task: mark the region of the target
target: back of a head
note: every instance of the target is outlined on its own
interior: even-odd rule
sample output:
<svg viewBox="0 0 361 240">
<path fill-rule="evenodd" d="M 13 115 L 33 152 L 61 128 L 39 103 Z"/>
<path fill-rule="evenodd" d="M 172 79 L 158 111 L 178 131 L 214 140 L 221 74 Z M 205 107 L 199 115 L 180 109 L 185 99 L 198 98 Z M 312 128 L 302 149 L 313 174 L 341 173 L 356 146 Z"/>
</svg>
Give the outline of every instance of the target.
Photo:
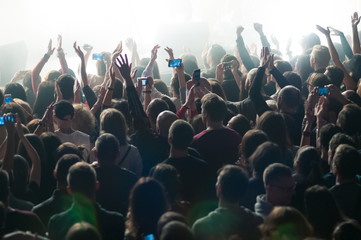
<svg viewBox="0 0 361 240">
<path fill-rule="evenodd" d="M 211 86 L 211 92 L 216 94 L 220 97 L 225 100 L 227 100 L 224 90 L 221 84 L 215 79 L 208 79 L 209 82 Z"/>
<path fill-rule="evenodd" d="M 67 240 L 100 240 L 102 239 L 99 232 L 98 231 L 95 227 L 90 224 L 86 222 L 77 222 L 79 223 L 75 223 L 68 231 L 65 238 Z"/>
<path fill-rule="evenodd" d="M 4 94 L 11 94 L 12 96 L 12 98 L 18 98 L 24 100 L 22 101 L 27 101 L 26 94 L 24 89 L 22 85 L 18 83 L 8 83 L 7 85 L 6 83 L 4 90 Z"/>
<path fill-rule="evenodd" d="M 161 216 L 158 222 L 157 231 L 158 236 L 160 236 L 162 232 L 163 227 L 169 223 L 175 221 L 181 222 L 186 224 L 187 223 L 185 217 L 181 214 L 177 212 L 169 211 L 167 211 Z"/>
<path fill-rule="evenodd" d="M 361 156 L 357 149 L 353 147 L 346 144 L 340 144 L 336 149 L 335 154 L 333 160 L 334 167 L 336 167 L 337 171 L 336 175 L 342 177 L 343 180 L 353 180 L 356 176 L 356 174 L 360 174 L 361 172 Z"/>
<path fill-rule="evenodd" d="M 343 108 L 339 114 L 338 117 L 337 121 L 344 132 L 345 133 L 351 136 L 358 135 L 361 133 L 361 124 L 360 126 L 361 118 L 361 109 L 358 105 L 354 104 L 348 104 L 343 107 Z"/>
<path fill-rule="evenodd" d="M 18 115 L 20 119 L 22 124 L 26 125 L 27 124 L 27 120 L 25 118 L 24 110 L 17 104 L 15 102 L 11 102 L 2 106 L 2 112 L 3 114 L 7 113 L 18 114 Z"/>
<path fill-rule="evenodd" d="M 312 48 L 316 45 L 319 45 L 321 43 L 320 39 L 317 34 L 313 33 L 311 33 L 303 37 L 301 43 L 304 51 L 305 51 Z"/>
<path fill-rule="evenodd" d="M 89 135 L 90 135 L 95 131 L 96 119 L 95 117 L 87 106 L 82 104 L 75 104 L 73 105 L 74 109 L 74 116 L 75 116 L 72 121 L 72 127 L 74 130 L 78 130 Z"/>
<path fill-rule="evenodd" d="M 75 154 L 81 158 L 82 158 L 82 154 L 78 147 L 74 144 L 69 142 L 64 142 L 66 143 L 62 143 L 56 150 L 56 153 L 57 159 L 60 159 L 63 155 L 68 154 Z"/>
<path fill-rule="evenodd" d="M 169 134 L 168 138 L 172 139 L 171 140 L 171 146 L 176 149 L 184 150 L 188 148 L 192 142 L 194 134 L 194 131 L 192 126 L 187 122 L 179 119 L 179 120 L 174 121 L 169 130 Z"/>
<path fill-rule="evenodd" d="M 154 82 L 154 86 L 157 90 L 163 94 L 167 95 L 168 97 L 169 95 L 169 90 L 167 85 L 163 81 L 159 79 L 155 79 Z"/>
<path fill-rule="evenodd" d="M 281 150 L 277 144 L 270 142 L 267 141 L 258 146 L 254 153 L 250 156 L 249 160 L 253 167 L 254 177 L 258 178 L 262 178 L 263 176 L 264 170 L 270 165 L 274 163 L 278 163 L 282 162 L 282 155 Z"/>
<path fill-rule="evenodd" d="M 301 95 L 300 90 L 293 86 L 287 86 L 283 88 L 279 92 L 277 101 L 278 107 L 279 108 L 283 106 L 281 105 L 286 105 L 288 110 L 288 108 L 295 110 L 293 111 L 297 111 L 297 109 L 299 106 L 301 102 Z"/>
<path fill-rule="evenodd" d="M 239 202 L 239 201 L 245 193 L 248 187 L 248 177 L 246 172 L 241 168 L 237 166 L 231 165 L 227 165 L 222 168 L 222 169 L 218 175 L 216 186 L 220 186 L 221 190 L 221 198 L 229 202 L 234 203 Z"/>
<path fill-rule="evenodd" d="M 342 131 L 342 129 L 334 124 L 333 123 L 330 123 L 323 125 L 320 130 L 320 141 L 321 145 L 324 149 L 328 150 L 330 141 L 335 134 L 343 132 Z"/>
<path fill-rule="evenodd" d="M 171 79 L 170 85 L 173 90 L 175 93 L 175 94 L 179 95 L 180 93 L 180 88 L 178 75 L 176 72 Z M 189 74 L 185 73 L 185 80 L 186 82 L 190 80 L 192 78 Z M 192 71 L 190 74 L 192 74 L 194 72 Z"/>
<path fill-rule="evenodd" d="M 74 108 L 72 104 L 64 100 L 62 100 L 58 102 L 54 105 L 54 113 L 56 117 L 62 120 L 64 120 L 65 117 L 69 115 L 70 115 L 72 119 L 74 116 Z"/>
<path fill-rule="evenodd" d="M 277 60 L 276 62 L 275 60 L 275 64 L 274 62 L 276 68 L 283 74 L 286 72 L 291 71 L 293 70 L 291 65 L 288 61 L 282 60 Z"/>
<path fill-rule="evenodd" d="M 202 106 L 202 111 L 206 111 L 211 121 L 217 122 L 221 122 L 225 118 L 227 110 L 227 108 L 224 100 L 217 95 L 213 93 L 209 93 L 205 95 L 204 95 L 201 100 Z"/>
<path fill-rule="evenodd" d="M 168 197 L 169 203 L 174 203 L 178 194 L 179 194 L 180 188 L 180 182 L 179 175 L 177 170 L 174 166 L 167 164 L 162 163 L 156 165 L 153 172 L 151 177 L 152 177 L 158 181 L 162 184 L 166 193 Z"/>
<path fill-rule="evenodd" d="M 351 219 L 340 223 L 340 224 L 337 225 L 333 233 L 333 240 L 357 240 L 361 239 L 361 227 L 360 223 L 355 220 L 351 220 Z"/>
<path fill-rule="evenodd" d="M 321 88 L 327 85 L 331 84 L 331 82 L 329 78 L 325 74 L 321 73 L 314 73 L 310 76 L 309 83 L 310 85 L 314 87 L 321 87 Z"/>
<path fill-rule="evenodd" d="M 244 115 L 240 114 L 239 114 L 235 116 L 231 118 L 231 119 L 228 123 L 228 127 L 229 127 L 237 132 L 241 136 L 243 137 L 251 128 L 250 122 L 249 121 Z"/>
<path fill-rule="evenodd" d="M 259 118 L 257 123 L 256 128 L 261 130 L 265 132 L 267 135 L 270 141 L 271 141 L 278 144 L 282 149 L 286 148 L 290 146 L 290 142 L 289 135 L 286 125 L 286 122 L 282 114 L 275 111 L 267 111 Z"/>
<path fill-rule="evenodd" d="M 247 131 L 245 135 L 243 136 L 241 144 L 240 151 L 241 155 L 248 159 L 254 152 L 258 147 L 258 146 L 267 141 L 268 141 L 268 137 L 266 133 L 265 133 L 261 130 L 256 129 L 252 129 L 252 130 Z"/>
<path fill-rule="evenodd" d="M 63 99 L 68 100 L 72 99 L 74 98 L 74 94 L 73 91 L 75 79 L 72 76 L 68 74 L 64 74 L 57 78 L 57 83 L 62 94 Z"/>
<path fill-rule="evenodd" d="M 313 232 L 312 227 L 305 217 L 296 209 L 292 207 L 275 207 L 265 220 L 265 221 L 261 228 L 263 235 L 263 239 L 284 239 L 301 240 L 311 236 Z"/>
<path fill-rule="evenodd" d="M 178 116 L 174 113 L 168 110 L 161 112 L 158 116 L 156 122 L 156 127 L 158 132 L 160 136 L 167 138 L 168 138 L 169 131 L 170 127 L 178 118 Z"/>
<path fill-rule="evenodd" d="M 329 142 L 329 152 L 333 153 L 334 154 L 337 147 L 342 144 L 347 144 L 351 146 L 355 147 L 356 145 L 353 139 L 348 135 L 340 132 L 341 133 L 336 133 L 336 134 L 332 136 L 331 140 Z"/>
<path fill-rule="evenodd" d="M 324 46 L 320 45 L 316 45 L 312 47 L 311 58 L 313 58 L 317 65 L 323 68 L 326 68 L 329 64 L 331 57 L 328 48 Z"/>
<path fill-rule="evenodd" d="M 185 223 L 177 221 L 171 221 L 163 227 L 162 232 L 160 236 L 160 240 L 195 240 L 195 238 L 191 230 Z"/>
<path fill-rule="evenodd" d="M 67 177 L 70 167 L 79 162 L 82 161 L 78 155 L 74 154 L 65 154 L 59 159 L 56 165 L 54 170 L 55 172 L 57 181 L 62 184 L 67 185 Z"/>
<path fill-rule="evenodd" d="M 177 111 L 176 106 L 173 102 L 170 97 L 166 96 L 164 96 L 160 98 L 165 101 L 167 103 L 168 107 L 171 112 L 176 113 Z"/>
<path fill-rule="evenodd" d="M 290 84 L 291 85 L 295 87 L 301 91 L 302 89 L 302 81 L 301 76 L 297 73 L 292 71 L 288 71 L 283 74 L 286 79 Z"/>
<path fill-rule="evenodd" d="M 284 177 L 292 177 L 292 171 L 290 168 L 283 164 L 279 163 L 275 163 L 271 164 L 264 170 L 263 179 L 265 186 L 274 184 L 278 182 L 278 180 Z"/>
<path fill-rule="evenodd" d="M 311 146 L 305 146 L 301 148 L 300 148 L 297 153 L 295 157 L 295 164 L 297 167 L 297 172 L 304 176 L 305 178 L 306 184 L 312 185 L 321 182 L 323 174 L 321 166 L 321 159 L 319 154 L 316 148 Z"/>
<path fill-rule="evenodd" d="M 70 167 L 67 178 L 68 184 L 73 194 L 77 196 L 84 196 L 88 198 L 92 198 L 94 196 L 96 188 L 96 183 L 97 179 L 95 171 L 91 165 L 84 162 L 78 162 Z"/>
<path fill-rule="evenodd" d="M 54 100 L 54 98 L 55 86 L 53 81 L 44 81 L 40 83 L 37 96 L 34 105 L 34 113 L 37 117 L 41 118 L 45 112 L 47 108 Z"/>
<path fill-rule="evenodd" d="M 155 99 L 153 99 L 149 104 L 147 109 L 147 113 L 151 121 L 155 124 L 156 122 L 157 116 L 162 112 L 166 110 L 169 110 L 169 106 L 168 105 L 164 100 L 157 98 Z"/>
<path fill-rule="evenodd" d="M 344 75 L 343 71 L 339 67 L 333 66 L 328 66 L 324 74 L 330 78 L 331 84 L 335 85 L 336 87 L 340 88 L 343 81 Z"/>
<path fill-rule="evenodd" d="M 123 95 L 123 85 L 122 81 L 117 78 L 115 80 L 114 89 L 112 95 L 112 99 L 122 99 Z"/>
<path fill-rule="evenodd" d="M 121 112 L 113 108 L 108 108 L 103 111 L 100 116 L 100 132 L 103 133 L 110 133 L 114 135 L 118 140 L 121 147 L 127 143 L 128 135 L 128 129 L 127 124 L 125 118 Z"/>
<path fill-rule="evenodd" d="M 231 61 L 236 61 L 237 65 L 238 66 L 239 66 L 240 65 L 237 58 L 234 56 L 230 54 L 226 54 L 222 57 L 221 61 L 222 63 L 233 62 Z M 227 79 L 234 79 L 233 73 L 232 73 L 231 69 L 227 68 L 226 68 L 224 72 L 224 78 Z M 239 75 L 242 75 L 241 71 L 240 73 L 239 71 Z M 238 68 L 237 66 L 237 70 Z"/>
<path fill-rule="evenodd" d="M 222 46 L 218 44 L 213 44 L 208 51 L 208 55 L 212 60 L 215 66 L 220 63 L 222 58 L 226 53 L 226 52 Z"/>
<path fill-rule="evenodd" d="M 96 154 L 100 165 L 107 163 L 111 164 L 114 163 L 119 154 L 119 142 L 117 138 L 113 135 L 108 133 L 105 133 L 98 137 L 98 138 L 95 143 Z"/>
<path fill-rule="evenodd" d="M 146 177 L 148 178 L 140 178 L 133 188 L 130 195 L 129 206 L 129 225 L 130 231 L 134 234 L 138 236 L 145 233 L 148 234 L 152 233 L 156 235 L 157 229 L 157 223 L 162 214 L 167 210 L 168 205 L 165 194 L 163 188 L 159 182 L 152 178 Z"/>
<path fill-rule="evenodd" d="M 51 81 L 55 82 L 58 78 L 59 76 L 60 78 L 61 74 L 60 72 L 55 70 L 50 70 L 52 71 L 48 72 L 45 78 L 46 81 Z"/>
</svg>

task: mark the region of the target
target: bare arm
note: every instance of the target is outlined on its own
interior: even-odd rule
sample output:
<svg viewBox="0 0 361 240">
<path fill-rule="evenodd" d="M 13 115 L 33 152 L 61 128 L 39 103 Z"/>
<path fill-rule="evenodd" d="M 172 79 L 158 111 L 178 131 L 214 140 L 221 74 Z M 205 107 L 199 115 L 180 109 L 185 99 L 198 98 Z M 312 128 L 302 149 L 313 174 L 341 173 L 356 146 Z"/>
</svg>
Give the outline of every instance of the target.
<svg viewBox="0 0 361 240">
<path fill-rule="evenodd" d="M 157 45 L 155 46 L 154 46 L 151 52 L 151 58 L 148 64 L 142 74 L 143 77 L 152 77 L 153 79 L 153 72 L 154 64 L 157 58 L 157 52 L 160 47 L 161 46 Z"/>
<path fill-rule="evenodd" d="M 361 17 L 361 16 L 359 17 L 357 12 L 355 12 L 353 16 L 351 16 L 352 29 L 353 43 L 353 53 L 356 54 L 361 54 L 360 39 L 359 41 L 358 30 L 357 25 L 359 24 Z"/>
<path fill-rule="evenodd" d="M 57 47 L 58 57 L 59 59 L 62 71 L 62 74 L 69 73 L 69 71 L 66 59 L 65 58 L 65 54 L 62 48 L 62 36 L 60 35 L 58 35 L 57 42 L 58 40 Z"/>
</svg>

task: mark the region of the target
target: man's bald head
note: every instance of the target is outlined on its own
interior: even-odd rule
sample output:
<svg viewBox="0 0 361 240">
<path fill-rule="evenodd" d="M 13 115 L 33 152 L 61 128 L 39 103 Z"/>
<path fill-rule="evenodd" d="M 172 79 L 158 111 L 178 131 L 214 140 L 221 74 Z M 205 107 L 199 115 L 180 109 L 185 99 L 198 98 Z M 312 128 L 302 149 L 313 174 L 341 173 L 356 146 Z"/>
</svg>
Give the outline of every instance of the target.
<svg viewBox="0 0 361 240">
<path fill-rule="evenodd" d="M 168 110 L 161 112 L 158 116 L 156 120 L 156 125 L 157 133 L 163 137 L 168 138 L 169 129 L 173 122 L 177 120 L 178 118 L 178 116 L 174 113 Z"/>
</svg>

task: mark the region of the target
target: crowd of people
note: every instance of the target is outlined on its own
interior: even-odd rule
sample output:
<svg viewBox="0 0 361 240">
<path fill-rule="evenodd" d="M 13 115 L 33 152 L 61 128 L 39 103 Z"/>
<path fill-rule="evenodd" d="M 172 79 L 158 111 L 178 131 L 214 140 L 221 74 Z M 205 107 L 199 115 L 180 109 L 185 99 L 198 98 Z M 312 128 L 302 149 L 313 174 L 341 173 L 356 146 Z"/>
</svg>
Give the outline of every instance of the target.
<svg viewBox="0 0 361 240">
<path fill-rule="evenodd" d="M 356 12 L 351 19 L 352 35 L 350 40 L 339 30 L 317 26 L 317 30 L 327 41 L 327 46 L 320 45 L 320 38 L 314 32 L 301 39 L 303 53 L 293 57 L 291 44 L 287 46 L 287 56 L 283 56 L 275 39 L 269 42 L 260 23 L 255 23 L 254 28 L 260 37 L 262 48 L 259 57 L 245 45 L 242 34 L 244 28 L 240 25 L 236 30 L 234 54 L 230 54 L 219 44 L 206 46 L 200 59 L 189 52 L 180 55 L 181 63 L 173 68 L 169 87 L 162 79 L 157 63 L 158 44 L 152 49 L 150 58 L 140 59 L 135 41 L 130 39 L 125 42 L 129 54 L 124 53 L 121 41 L 113 53 L 102 52 L 100 60 L 96 60 L 97 74 L 87 74 L 87 64 L 93 50 L 89 44 L 80 48 L 75 41 L 73 49 L 63 49 L 60 34 L 54 49 L 50 40 L 46 53 L 31 71 L 20 70 L 0 92 L 1 117 L 0 122 L 0 236 L 4 239 L 27 239 L 76 240 L 91 239 L 166 240 L 265 239 L 361 239 L 361 48 L 358 27 L 361 18 Z M 61 69 L 48 72 L 42 81 L 41 70 L 56 50 Z M 64 51 L 75 51 L 80 60 L 79 66 L 68 67 Z M 331 32 L 340 37 L 341 44 L 332 43 Z M 172 48 L 166 47 L 170 62 L 175 59 Z"/>
</svg>

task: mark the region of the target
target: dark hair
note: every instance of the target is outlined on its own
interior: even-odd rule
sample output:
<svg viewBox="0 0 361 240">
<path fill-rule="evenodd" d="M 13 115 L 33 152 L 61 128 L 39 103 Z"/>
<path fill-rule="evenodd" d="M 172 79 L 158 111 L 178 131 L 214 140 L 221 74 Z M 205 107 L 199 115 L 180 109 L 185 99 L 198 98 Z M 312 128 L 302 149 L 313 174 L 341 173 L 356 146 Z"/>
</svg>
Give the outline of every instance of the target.
<svg viewBox="0 0 361 240">
<path fill-rule="evenodd" d="M 169 223 L 175 221 L 185 223 L 187 223 L 185 217 L 181 214 L 177 212 L 169 211 L 167 211 L 161 216 L 158 222 L 157 230 L 158 236 L 160 236 L 162 232 L 163 227 Z"/>
<path fill-rule="evenodd" d="M 65 238 L 67 240 L 100 240 L 102 239 L 100 234 L 96 228 L 92 225 L 89 223 L 82 221 L 84 222 L 78 222 L 73 225 L 68 231 Z"/>
<path fill-rule="evenodd" d="M 168 87 L 163 81 L 159 79 L 155 79 L 154 82 L 154 86 L 157 90 L 163 94 L 165 94 L 165 95 L 169 96 L 169 91 Z"/>
<path fill-rule="evenodd" d="M 69 74 L 62 74 L 59 78 L 58 76 L 57 83 L 58 85 L 62 94 L 63 99 L 68 100 L 74 98 L 73 87 L 74 87 L 75 79 Z"/>
<path fill-rule="evenodd" d="M 233 165 L 227 165 L 222 168 L 222 169 L 218 175 L 217 181 L 216 185 L 221 187 L 222 195 L 222 196 L 226 201 L 234 203 L 234 202 L 238 202 L 243 196 L 247 190 L 248 186 L 248 176 L 246 172 L 240 167 Z"/>
<path fill-rule="evenodd" d="M 58 78 L 59 76 L 60 78 L 61 74 L 60 72 L 55 70 L 52 70 L 48 72 L 45 78 L 46 81 L 51 81 L 55 82 Z"/>
<path fill-rule="evenodd" d="M 328 76 L 332 84 L 339 88 L 340 88 L 343 81 L 344 75 L 343 71 L 339 67 L 333 66 L 330 66 L 326 67 L 325 75 Z"/>
<path fill-rule="evenodd" d="M 310 64 L 310 57 L 308 54 L 304 54 L 297 57 L 296 68 L 297 71 L 300 75 L 303 83 L 304 82 L 305 82 L 309 76 L 313 71 L 313 70 Z"/>
<path fill-rule="evenodd" d="M 97 152 L 97 156 L 100 164 L 104 162 L 114 162 L 116 159 L 119 153 L 119 142 L 117 138 L 113 135 L 109 133 L 104 133 L 98 137 L 95 143 L 95 148 Z"/>
<path fill-rule="evenodd" d="M 125 118 L 124 117 L 122 113 L 117 110 L 113 108 L 108 108 L 103 111 L 100 116 L 100 132 L 103 133 L 110 133 L 112 134 L 118 139 L 120 146 L 126 145 L 128 140 L 128 129 Z"/>
<path fill-rule="evenodd" d="M 22 156 L 17 154 L 13 156 L 13 170 L 12 174 L 11 183 L 12 194 L 16 197 L 23 197 L 26 192 L 29 178 L 29 165 L 28 161 Z"/>
<path fill-rule="evenodd" d="M 224 100 L 227 101 L 227 99 L 223 88 L 221 84 L 215 79 L 209 79 L 209 82 L 211 86 L 212 91 L 211 92 L 216 94 Z"/>
<path fill-rule="evenodd" d="M 247 131 L 243 137 L 240 146 L 240 155 L 242 155 L 246 158 L 248 159 L 254 152 L 257 148 L 258 146 L 267 141 L 268 141 L 268 137 L 266 133 L 261 130 L 256 129 L 252 129 L 248 131 Z"/>
<path fill-rule="evenodd" d="M 150 120 L 154 122 L 152 123 L 156 123 L 157 116 L 162 112 L 166 110 L 169 110 L 169 106 L 168 105 L 164 100 L 156 98 L 157 99 L 153 99 L 149 104 L 147 109 L 147 113 L 148 113 L 151 119 Z"/>
<path fill-rule="evenodd" d="M 123 96 L 123 84 L 120 80 L 116 78 L 115 80 L 114 89 L 112 95 L 112 99 L 121 99 Z"/>
<path fill-rule="evenodd" d="M 251 126 L 249 120 L 245 116 L 241 114 L 237 114 L 237 115 L 231 118 L 232 122 L 233 123 L 227 122 L 229 123 L 229 127 L 234 130 L 238 133 L 239 133 L 239 135 L 243 137 L 246 133 L 247 131 L 251 130 Z"/>
<path fill-rule="evenodd" d="M 283 74 L 286 72 L 292 71 L 293 70 L 291 65 L 288 61 L 282 60 L 276 60 L 274 63 L 275 67 Z"/>
<path fill-rule="evenodd" d="M 162 232 L 159 239 L 162 240 L 195 240 L 195 238 L 192 231 L 185 223 L 177 221 L 172 221 L 168 223 L 162 228 Z"/>
<path fill-rule="evenodd" d="M 180 94 L 180 90 L 179 90 L 180 88 L 178 75 L 176 72 L 171 79 L 170 85 L 172 89 L 173 87 L 174 92 L 178 95 Z M 186 82 L 190 80 L 192 78 L 189 74 L 185 73 L 184 76 L 185 74 L 185 80 Z"/>
<path fill-rule="evenodd" d="M 357 135 L 361 133 L 361 124 L 360 126 L 361 118 L 361 109 L 358 105 L 354 104 L 348 104 L 343 107 L 343 108 L 339 114 L 337 120 L 344 132 L 345 133 L 351 136 Z"/>
<path fill-rule="evenodd" d="M 290 108 L 296 109 L 296 112 L 300 104 L 302 99 L 299 89 L 293 86 L 286 86 L 280 90 L 278 96 L 277 103 L 280 104 L 281 102 Z"/>
<path fill-rule="evenodd" d="M 168 97 L 166 96 L 164 96 L 160 98 L 166 102 L 168 106 L 170 111 L 174 113 L 175 113 L 177 112 L 176 107 L 172 100 Z"/>
<path fill-rule="evenodd" d="M 58 102 L 54 105 L 54 113 L 56 117 L 62 120 L 64 120 L 64 117 L 68 115 L 70 115 L 72 119 L 74 116 L 74 108 L 72 104 L 67 101 L 63 100 L 62 100 Z"/>
<path fill-rule="evenodd" d="M 332 237 L 333 240 L 357 240 L 361 239 L 361 226 L 359 222 L 355 220 L 350 220 L 352 219 L 342 222 L 336 226 L 333 232 Z"/>
<path fill-rule="evenodd" d="M 224 100 L 217 95 L 213 93 L 209 93 L 205 95 L 204 95 L 201 100 L 202 106 L 202 110 L 206 111 L 210 119 L 210 120 L 218 122 L 223 120 L 225 118 L 227 110 L 226 104 L 225 104 Z"/>
<path fill-rule="evenodd" d="M 151 177 L 158 181 L 163 185 L 168 201 L 169 204 L 173 204 L 175 203 L 180 192 L 181 183 L 177 169 L 173 166 L 168 164 L 161 163 L 156 165 L 152 174 Z"/>
<path fill-rule="evenodd" d="M 208 53 L 208 54 L 211 58 L 215 65 L 219 64 L 220 63 L 222 58 L 226 53 L 226 52 L 222 46 L 218 44 L 214 44 L 209 48 Z"/>
<path fill-rule="evenodd" d="M 282 114 L 274 111 L 267 111 L 260 117 L 258 122 L 256 126 L 256 128 L 261 130 L 265 132 L 267 135 L 270 141 L 271 141 L 278 144 L 281 148 L 283 150 L 291 145 L 287 128 L 286 122 Z"/>
<path fill-rule="evenodd" d="M 288 71 L 283 74 L 286 79 L 289 83 L 291 85 L 295 87 L 301 91 L 302 89 L 302 80 L 299 74 L 295 72 L 291 71 Z"/>
<path fill-rule="evenodd" d="M 26 94 L 24 89 L 22 85 L 18 83 L 8 83 L 7 85 L 6 83 L 4 90 L 4 94 L 11 94 L 12 96 L 12 98 L 18 98 L 26 102 L 27 100 Z"/>
<path fill-rule="evenodd" d="M 323 125 L 320 130 L 320 142 L 321 146 L 328 150 L 330 141 L 335 134 L 343 132 L 342 131 L 342 129 L 338 126 L 332 123 L 328 123 L 328 124 Z"/>
<path fill-rule="evenodd" d="M 140 178 L 135 185 L 132 190 L 130 194 L 128 220 L 128 228 L 131 235 L 138 239 L 142 234 L 157 234 L 157 223 L 162 214 L 167 210 L 168 206 L 163 187 L 159 182 L 152 178 L 146 177 L 148 178 Z"/>
<path fill-rule="evenodd" d="M 56 174 L 56 178 L 58 182 L 63 184 L 67 185 L 67 177 L 70 167 L 76 163 L 82 161 L 77 154 L 66 154 L 61 157 L 60 158 L 57 163 L 54 170 Z"/>
<path fill-rule="evenodd" d="M 238 70 L 239 64 L 240 66 L 238 59 L 234 56 L 230 54 L 226 54 L 222 57 L 221 62 L 223 63 L 228 62 L 232 62 L 234 59 L 237 63 L 237 71 L 240 76 L 243 74 L 239 71 Z M 224 72 L 224 78 L 227 79 L 234 79 L 233 73 L 232 73 L 231 69 L 226 69 Z"/>
<path fill-rule="evenodd" d="M 312 225 L 315 231 L 315 236 L 323 238 L 330 239 L 332 232 L 337 223 L 343 220 L 343 216 L 335 199 L 331 192 L 327 188 L 323 186 L 316 185 L 309 188 L 305 191 L 305 206 L 307 217 L 309 221 Z"/>
<path fill-rule="evenodd" d="M 169 130 L 169 138 L 173 139 L 171 144 L 173 148 L 177 149 L 181 149 L 183 150 L 188 148 L 192 142 L 194 134 L 194 131 L 192 126 L 187 122 L 179 119 L 179 120 L 174 121 Z"/>
<path fill-rule="evenodd" d="M 82 160 L 82 154 L 78 147 L 74 144 L 69 142 L 64 142 L 66 143 L 63 143 L 57 148 L 56 153 L 57 159 L 60 159 L 63 155 L 68 154 L 75 154 L 81 158 Z"/>
<path fill-rule="evenodd" d="M 279 163 L 272 163 L 274 164 L 270 164 L 264 171 L 263 177 L 263 181 L 265 185 L 270 185 L 276 182 L 283 177 L 292 177 L 292 170 L 287 166 L 283 164 Z"/>
<path fill-rule="evenodd" d="M 121 112 L 125 118 L 129 131 L 129 134 L 131 134 L 131 132 L 130 130 L 133 129 L 133 121 L 132 117 L 130 113 L 128 101 L 123 99 L 121 100 L 112 100 L 112 108 L 113 108 Z"/>
<path fill-rule="evenodd" d="M 194 130 L 195 134 L 195 135 L 201 132 L 206 129 L 205 123 L 203 123 L 202 116 L 201 114 L 198 114 L 192 118 L 190 122 Z"/>
<path fill-rule="evenodd" d="M 264 171 L 270 165 L 274 163 L 281 163 L 283 158 L 282 159 L 282 155 L 281 150 L 277 144 L 270 142 L 267 141 L 258 146 L 256 150 L 254 152 L 249 158 L 249 160 L 253 167 L 253 173 L 255 178 L 259 178 L 262 179 Z"/>
<path fill-rule="evenodd" d="M 35 98 L 34 108 L 33 112 L 36 117 L 41 118 L 44 114 L 48 106 L 53 102 L 54 102 L 54 97 L 55 85 L 53 81 L 44 81 L 42 82 L 41 82 L 38 89 L 38 93 L 36 99 Z"/>
<path fill-rule="evenodd" d="M 18 115 L 20 119 L 22 124 L 27 124 L 27 120 L 25 119 L 25 115 L 23 109 L 18 104 L 14 102 L 10 102 L 10 103 L 3 106 L 2 112 L 3 114 L 7 113 L 18 114 Z"/>
<path fill-rule="evenodd" d="M 97 178 L 96 173 L 94 169 L 91 165 L 84 162 L 78 162 L 71 166 L 68 173 L 67 177 L 68 185 L 70 188 L 73 194 L 75 194 L 76 198 L 78 194 L 83 195 L 89 198 L 91 198 L 95 192 L 96 188 L 96 184 Z"/>
<path fill-rule="evenodd" d="M 309 84 L 314 87 L 323 87 L 327 85 L 331 84 L 329 77 L 322 73 L 314 73 L 310 75 Z"/>
<path fill-rule="evenodd" d="M 336 149 L 335 154 L 333 158 L 333 163 L 334 165 L 337 169 L 337 174 L 345 180 L 354 179 L 356 175 L 361 173 L 361 156 L 359 152 L 353 147 L 346 144 L 340 144 Z"/>
<path fill-rule="evenodd" d="M 301 175 L 305 177 L 305 183 L 307 186 L 311 186 L 316 184 L 320 184 L 322 181 L 323 174 L 321 164 L 321 159 L 319 154 L 316 148 L 311 146 L 304 146 L 299 149 L 295 157 L 295 161 L 298 165 L 297 172 L 301 174 Z"/>
</svg>

